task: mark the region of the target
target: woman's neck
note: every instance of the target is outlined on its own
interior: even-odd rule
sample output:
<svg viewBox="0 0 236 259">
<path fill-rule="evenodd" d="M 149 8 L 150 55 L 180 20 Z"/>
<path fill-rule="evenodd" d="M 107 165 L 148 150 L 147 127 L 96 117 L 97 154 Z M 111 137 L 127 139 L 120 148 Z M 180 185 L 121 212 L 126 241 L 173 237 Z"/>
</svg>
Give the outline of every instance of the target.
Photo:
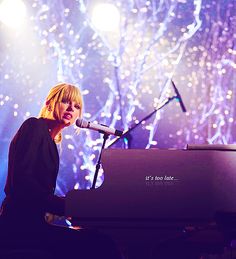
<svg viewBox="0 0 236 259">
<path fill-rule="evenodd" d="M 59 122 L 55 120 L 45 119 L 45 120 L 47 124 L 50 135 L 53 140 L 54 140 L 56 136 L 64 127 L 64 125 Z"/>
</svg>

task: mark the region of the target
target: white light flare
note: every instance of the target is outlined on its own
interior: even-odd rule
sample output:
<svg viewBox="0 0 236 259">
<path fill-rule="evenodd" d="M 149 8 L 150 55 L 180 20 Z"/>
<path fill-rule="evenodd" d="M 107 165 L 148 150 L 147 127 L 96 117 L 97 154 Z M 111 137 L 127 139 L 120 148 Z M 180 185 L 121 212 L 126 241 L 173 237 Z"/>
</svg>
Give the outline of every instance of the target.
<svg viewBox="0 0 236 259">
<path fill-rule="evenodd" d="M 23 1 L 21 0 L 3 0 L 0 5 L 0 21 L 9 27 L 16 29 L 23 25 L 26 15 L 26 7 Z"/>
<path fill-rule="evenodd" d="M 115 5 L 107 3 L 100 3 L 102 4 L 97 4 L 93 9 L 92 13 L 92 17 L 91 19 L 93 24 L 98 30 L 105 31 L 114 31 L 118 29 L 119 28 L 120 20 L 120 14 L 118 9 Z"/>
</svg>

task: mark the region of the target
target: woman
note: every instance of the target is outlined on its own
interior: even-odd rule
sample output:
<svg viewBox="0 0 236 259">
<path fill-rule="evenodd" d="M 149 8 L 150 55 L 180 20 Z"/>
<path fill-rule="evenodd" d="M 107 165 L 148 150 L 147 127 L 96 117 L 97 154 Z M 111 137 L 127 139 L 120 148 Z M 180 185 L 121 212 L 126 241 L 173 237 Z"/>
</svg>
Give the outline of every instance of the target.
<svg viewBox="0 0 236 259">
<path fill-rule="evenodd" d="M 62 139 L 62 130 L 75 122 L 77 118 L 81 117 L 83 103 L 81 94 L 78 88 L 70 84 L 62 83 L 53 87 L 47 96 L 45 105 L 41 110 L 38 118 L 28 118 L 22 125 L 11 142 L 9 151 L 8 174 L 5 189 L 6 197 L 2 205 L 1 222 L 4 238 L 8 245 L 13 236 L 15 241 L 15 246 L 21 246 L 27 243 L 27 246 L 39 246 L 49 249 L 57 256 L 74 256 L 78 254 L 81 258 L 93 258 L 97 255 L 96 250 L 100 251 L 102 258 L 118 258 L 118 254 L 112 241 L 103 235 L 86 230 L 77 231 L 65 228 L 52 226 L 45 222 L 45 213 L 52 213 L 60 216 L 64 215 L 64 209 L 65 205 L 64 198 L 54 195 L 59 165 L 59 158 L 56 143 L 60 143 Z M 98 249 L 88 249 L 92 246 Z M 67 248 L 68 244 L 72 249 Z"/>
</svg>

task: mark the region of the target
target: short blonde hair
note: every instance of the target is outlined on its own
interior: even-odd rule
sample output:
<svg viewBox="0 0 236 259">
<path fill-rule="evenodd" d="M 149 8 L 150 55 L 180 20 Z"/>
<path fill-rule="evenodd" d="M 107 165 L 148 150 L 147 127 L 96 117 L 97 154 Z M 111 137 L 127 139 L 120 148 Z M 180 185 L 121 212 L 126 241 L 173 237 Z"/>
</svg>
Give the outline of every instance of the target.
<svg viewBox="0 0 236 259">
<path fill-rule="evenodd" d="M 82 115 L 83 101 L 81 93 L 79 89 L 75 86 L 71 84 L 65 83 L 60 83 L 52 87 L 47 96 L 46 101 L 39 114 L 39 117 L 49 119 L 56 119 L 60 120 L 59 106 L 58 104 L 64 99 L 76 102 L 80 107 L 80 113 L 79 117 L 83 116 Z M 60 143 L 62 139 L 62 135 L 61 132 L 56 136 L 55 141 L 56 143 Z"/>
</svg>

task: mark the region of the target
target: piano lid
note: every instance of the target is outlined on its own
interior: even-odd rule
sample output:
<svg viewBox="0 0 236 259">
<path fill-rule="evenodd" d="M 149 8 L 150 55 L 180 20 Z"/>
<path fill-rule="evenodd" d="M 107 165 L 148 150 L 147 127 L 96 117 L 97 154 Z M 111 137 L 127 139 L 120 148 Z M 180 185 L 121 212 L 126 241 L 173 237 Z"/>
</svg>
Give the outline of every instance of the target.
<svg viewBox="0 0 236 259">
<path fill-rule="evenodd" d="M 131 149 L 127 150 L 115 149 L 108 149 L 103 151 L 102 158 L 102 164 L 104 171 L 104 182 L 99 188 L 92 190 L 73 190 L 68 193 L 66 199 L 66 215 L 83 219 L 95 219 L 114 220 L 120 219 L 141 220 L 158 220 L 211 219 L 216 211 L 221 210 L 236 211 L 236 152 L 228 151 L 200 150 L 157 150 L 159 149 L 139 150 Z"/>
</svg>

